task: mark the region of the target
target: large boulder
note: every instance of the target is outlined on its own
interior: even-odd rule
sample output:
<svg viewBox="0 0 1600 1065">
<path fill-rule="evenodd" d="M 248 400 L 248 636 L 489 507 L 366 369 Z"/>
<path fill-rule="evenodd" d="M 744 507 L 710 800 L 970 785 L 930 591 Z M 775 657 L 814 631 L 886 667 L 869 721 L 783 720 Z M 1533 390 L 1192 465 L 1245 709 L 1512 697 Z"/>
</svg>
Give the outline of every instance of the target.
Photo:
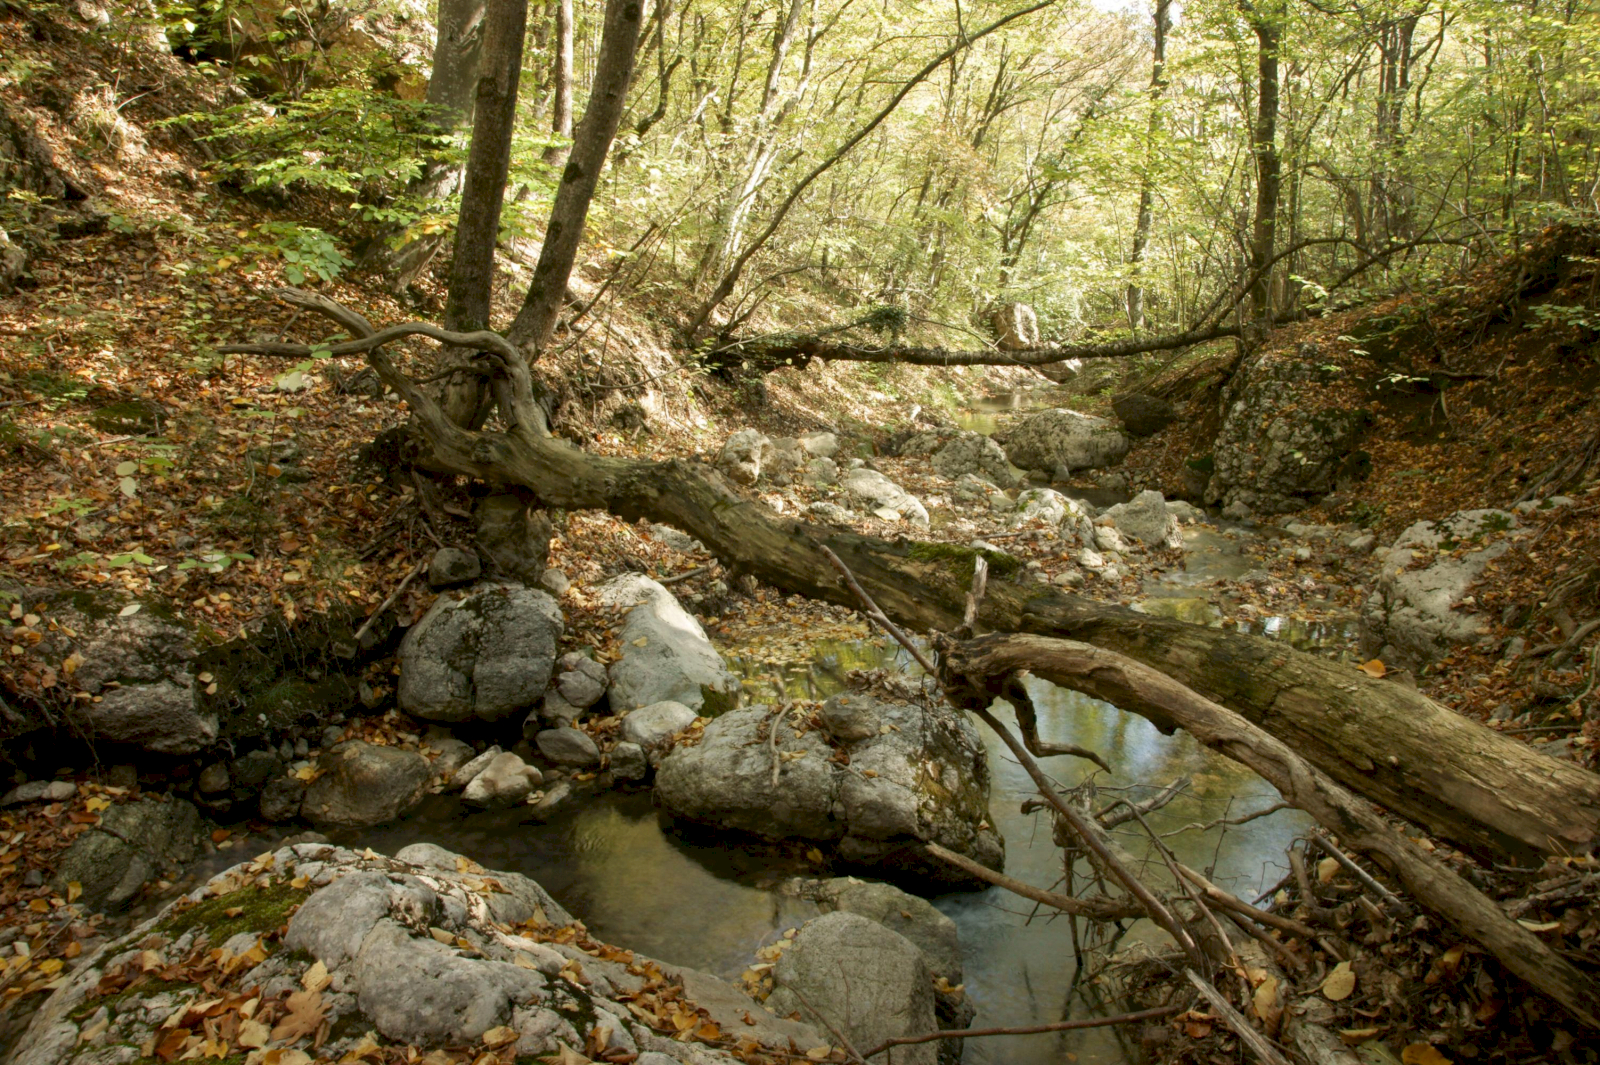
<svg viewBox="0 0 1600 1065">
<path fill-rule="evenodd" d="M 474 719 L 496 721 L 535 705 L 551 680 L 564 622 L 555 600 L 545 592 L 508 584 L 483 587 L 462 599 L 441 598 L 407 634 L 400 646 L 399 704 L 405 712 L 427 720 L 456 722 Z"/>
<path fill-rule="evenodd" d="M 1112 506 L 1103 513 L 1100 520 L 1114 528 L 1124 542 L 1139 544 L 1147 548 L 1178 548 L 1183 546 L 1182 532 L 1177 517 L 1171 513 L 1165 500 L 1159 491 L 1145 490 L 1129 502 Z"/>
<path fill-rule="evenodd" d="M 880 472 L 863 466 L 844 473 L 840 480 L 841 485 L 852 494 L 872 504 L 874 514 L 887 520 L 908 520 L 914 524 L 925 527 L 930 524 L 929 514 L 922 502 Z"/>
<path fill-rule="evenodd" d="M 931 463 L 936 473 L 953 481 L 970 474 L 985 478 L 998 486 L 1008 486 L 1016 482 L 1004 452 L 990 437 L 974 432 L 962 432 L 932 454 Z"/>
<path fill-rule="evenodd" d="M 1040 347 L 1040 334 L 1036 313 L 1031 306 L 1021 303 L 1006 303 L 994 312 L 991 321 L 997 335 L 999 347 L 1003 350 L 1024 350 Z"/>
<path fill-rule="evenodd" d="M 864 1051 L 896 1036 L 922 1034 L 936 1029 L 932 977 L 919 949 L 904 937 L 859 914 L 840 911 L 818 917 L 804 925 L 772 970 L 776 986 L 766 1002 L 769 1009 L 782 1013 L 797 1009 L 803 1017 L 814 1013 Z M 895 1061 L 911 1065 L 936 1065 L 940 1053 L 933 1042 L 899 1047 L 894 1052 Z"/>
<path fill-rule="evenodd" d="M 515 873 L 490 871 L 433 844 L 413 844 L 392 857 L 307 842 L 229 869 L 81 961 L 38 1008 L 10 1052 L 15 1065 L 97 1065 L 134 1059 L 143 1045 L 161 1048 L 160 1057 L 203 1059 L 202 1048 L 227 1031 L 229 1047 L 272 1046 L 265 1061 L 381 1060 L 487 1046 L 504 1061 L 585 1057 L 653 1065 L 731 1065 L 747 1056 L 689 1036 L 669 1040 L 631 1010 L 628 1002 L 660 980 L 685 989 L 673 1007 L 696 1019 L 774 1052 L 815 1051 L 831 1041 L 817 1026 L 777 1018 L 738 988 L 709 974 L 676 967 L 597 943 L 540 885 Z M 202 969 L 189 964 L 197 956 L 221 960 Z M 201 998 L 215 1006 L 210 1011 L 187 1010 Z"/>
<path fill-rule="evenodd" d="M 1094 510 L 1087 503 L 1047 488 L 1024 489 L 1018 495 L 1013 520 L 1016 524 L 1024 525 L 1038 522 L 1058 528 L 1058 534 L 1062 539 L 1082 545 L 1091 545 L 1095 542 L 1094 525 Z"/>
<path fill-rule="evenodd" d="M 1127 454 L 1130 445 L 1127 437 L 1113 422 L 1067 409 L 1048 409 L 1028 415 L 1008 431 L 1003 442 L 1005 452 L 1010 462 L 1019 468 L 1054 473 L 1063 466 L 1067 471 L 1102 468 L 1117 463 Z"/>
<path fill-rule="evenodd" d="M 318 777 L 307 788 L 301 814 L 320 827 L 360 828 L 391 822 L 420 803 L 433 776 L 428 762 L 419 752 L 349 740 L 325 751 L 317 762 Z"/>
<path fill-rule="evenodd" d="M 150 797 L 136 802 L 118 802 L 102 813 L 99 825 L 77 837 L 59 859 L 51 886 L 65 896 L 71 883 L 82 888 L 82 901 L 91 908 L 110 911 L 127 905 L 149 881 L 159 874 L 171 874 L 197 856 L 201 825 L 195 806 L 181 800 L 161 801 Z"/>
<path fill-rule="evenodd" d="M 603 606 L 627 609 L 619 634 L 620 658 L 609 667 L 610 709 L 618 713 L 666 701 L 676 702 L 711 717 L 737 705 L 741 690 L 740 680 L 729 671 L 697 620 L 685 610 L 665 587 L 641 574 L 624 574 L 603 585 L 598 592 Z"/>
<path fill-rule="evenodd" d="M 1360 477 L 1368 467 L 1356 446 L 1372 418 L 1355 386 L 1331 375 L 1320 363 L 1315 345 L 1304 344 L 1294 351 L 1261 351 L 1244 360 L 1225 393 L 1222 403 L 1223 422 L 1214 446 L 1213 469 L 1204 501 L 1225 506 L 1242 504 L 1257 514 L 1289 513 L 1315 503 L 1347 479 Z"/>
<path fill-rule="evenodd" d="M 1003 842 L 988 822 L 989 767 L 977 732 L 962 714 L 849 692 L 834 696 L 823 706 L 821 729 L 810 727 L 809 719 L 776 718 L 769 707 L 751 707 L 727 714 L 708 724 L 698 744 L 676 748 L 661 761 L 655 794 L 662 806 L 676 815 L 774 838 L 797 837 L 833 843 L 842 860 L 881 870 L 886 876 L 965 883 L 950 867 L 924 858 L 921 843 L 936 842 L 995 869 L 1004 864 Z M 834 757 L 841 748 L 848 756 L 848 766 Z M 774 757 L 779 769 L 774 785 Z"/>
<path fill-rule="evenodd" d="M 1375 589 L 1362 606 L 1359 641 L 1363 655 L 1381 659 L 1386 665 L 1419 671 L 1459 647 L 1475 645 L 1488 637 L 1487 622 L 1471 610 L 1470 590 L 1482 576 L 1488 564 L 1508 551 L 1520 523 L 1514 514 L 1498 510 L 1483 509 L 1456 512 L 1440 522 L 1418 522 L 1401 533 L 1384 559 Z M 1412 567 L 1418 559 L 1431 560 L 1425 565 Z"/>
<path fill-rule="evenodd" d="M 192 674 L 197 651 L 194 633 L 157 600 L 128 601 L 114 595 L 16 588 L 22 616 L 10 624 L 9 643 L 23 647 L 31 661 L 47 664 L 49 673 L 62 672 L 62 681 L 93 698 L 70 700 L 65 711 L 73 730 L 92 740 L 128 744 L 159 754 L 186 755 L 211 747 L 219 735 L 217 715 L 204 707 Z M 0 734 L 50 725 L 46 720 L 20 721 L 10 717 L 0 724 Z"/>
<path fill-rule="evenodd" d="M 1141 393 L 1129 393 L 1115 397 L 1112 405 L 1114 411 L 1130 435 L 1141 438 L 1151 436 L 1163 430 L 1177 418 L 1176 408 L 1167 400 Z"/>
<path fill-rule="evenodd" d="M 749 486 L 756 484 L 762 475 L 764 462 L 772 449 L 772 441 L 756 429 L 745 429 L 731 435 L 715 459 L 715 465 L 735 482 Z"/>
</svg>

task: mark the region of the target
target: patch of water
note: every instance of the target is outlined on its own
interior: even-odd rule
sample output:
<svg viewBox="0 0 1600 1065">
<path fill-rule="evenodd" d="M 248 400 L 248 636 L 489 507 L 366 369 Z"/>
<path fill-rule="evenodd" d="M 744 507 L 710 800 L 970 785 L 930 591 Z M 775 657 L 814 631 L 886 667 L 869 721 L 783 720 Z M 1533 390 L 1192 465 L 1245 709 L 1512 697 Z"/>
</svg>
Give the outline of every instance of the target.
<svg viewBox="0 0 1600 1065">
<path fill-rule="evenodd" d="M 951 412 L 957 424 L 964 429 L 990 435 L 998 428 L 1003 415 L 1066 406 L 1071 394 L 1050 385 L 1002 393 L 976 400 L 965 407 Z"/>
</svg>

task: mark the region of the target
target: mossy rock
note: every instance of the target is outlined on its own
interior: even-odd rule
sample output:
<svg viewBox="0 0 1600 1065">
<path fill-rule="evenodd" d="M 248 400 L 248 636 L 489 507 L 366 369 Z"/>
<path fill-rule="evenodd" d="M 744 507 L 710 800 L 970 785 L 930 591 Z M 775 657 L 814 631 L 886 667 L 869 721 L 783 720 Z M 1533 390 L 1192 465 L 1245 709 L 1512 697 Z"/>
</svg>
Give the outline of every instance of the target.
<svg viewBox="0 0 1600 1065">
<path fill-rule="evenodd" d="M 159 434 L 167 416 L 163 407 L 151 400 L 128 400 L 105 405 L 91 412 L 88 417 L 90 424 L 103 432 L 118 435 L 146 436 Z"/>
<path fill-rule="evenodd" d="M 275 930 L 285 923 L 291 914 L 312 893 L 309 887 L 299 888 L 282 881 L 263 886 L 253 884 L 227 894 L 209 898 L 181 910 L 176 910 L 154 931 L 177 938 L 197 928 L 204 931 L 210 944 L 216 947 L 241 932 L 263 934 Z"/>
</svg>

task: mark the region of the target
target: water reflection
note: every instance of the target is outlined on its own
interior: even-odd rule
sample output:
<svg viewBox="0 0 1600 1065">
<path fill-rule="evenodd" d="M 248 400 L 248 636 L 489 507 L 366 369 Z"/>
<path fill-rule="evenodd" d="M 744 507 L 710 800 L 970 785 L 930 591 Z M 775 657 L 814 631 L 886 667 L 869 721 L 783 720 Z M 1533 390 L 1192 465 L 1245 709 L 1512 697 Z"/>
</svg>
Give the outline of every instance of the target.
<svg viewBox="0 0 1600 1065">
<path fill-rule="evenodd" d="M 729 975 L 739 972 L 762 942 L 816 914 L 812 905 L 768 890 L 776 881 L 804 870 L 782 854 L 730 833 L 676 833 L 657 816 L 647 795 L 601 794 L 562 819 L 547 824 L 526 822 L 519 811 L 468 814 L 450 800 L 397 825 L 361 833 L 359 843 L 388 853 L 423 839 L 465 854 L 488 867 L 522 872 L 541 882 L 599 937 L 671 962 Z M 1163 736 L 1147 722 L 1099 701 L 1035 680 L 1029 683 L 1043 739 L 1095 748 L 1116 770 L 1108 775 L 1075 758 L 1052 758 L 1045 766 L 1063 785 L 1077 785 L 1093 771 L 1103 804 L 1123 795 L 1135 801 L 1183 776 L 1192 786 L 1147 820 L 1184 863 L 1213 871 L 1215 881 L 1246 896 L 1279 879 L 1284 849 L 1309 823 L 1296 811 L 1279 812 L 1240 828 L 1183 829 L 1248 813 L 1278 801 L 1274 789 L 1252 773 L 1202 748 L 1186 735 Z M 977 1025 L 1020 1025 L 1086 1015 L 1084 1002 L 1069 998 L 1076 963 L 1066 921 L 1029 913 L 1030 904 L 998 889 L 946 895 L 934 901 L 960 927 L 968 992 L 978 1009 Z M 1031 781 L 999 739 L 982 728 L 992 771 L 991 820 L 1007 840 L 1007 872 L 1036 885 L 1053 885 L 1062 877 L 1061 860 L 1046 815 L 1021 813 L 1022 803 L 1036 794 Z M 774 675 L 792 697 L 823 698 L 840 688 L 849 669 L 907 665 L 905 653 L 868 641 L 824 643 L 811 667 L 776 670 L 766 663 L 730 662 L 745 675 L 753 696 L 770 696 Z M 965 1063 L 1053 1063 L 1119 1063 L 1129 1061 L 1124 1032 L 1095 1030 L 967 1042 Z M 1143 857 L 1148 844 L 1136 824 L 1117 830 L 1125 847 Z M 1141 922 L 1131 937 L 1160 935 Z M 996 715 L 1011 724 L 1011 708 L 999 702 Z"/>
</svg>

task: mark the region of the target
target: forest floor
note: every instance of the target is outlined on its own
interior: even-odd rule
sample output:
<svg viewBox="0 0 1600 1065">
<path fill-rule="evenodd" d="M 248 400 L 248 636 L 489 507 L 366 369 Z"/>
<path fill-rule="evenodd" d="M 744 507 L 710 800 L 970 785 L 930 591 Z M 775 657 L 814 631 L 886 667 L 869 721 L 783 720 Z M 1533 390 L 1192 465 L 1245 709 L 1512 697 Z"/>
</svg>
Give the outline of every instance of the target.
<svg viewBox="0 0 1600 1065">
<path fill-rule="evenodd" d="M 114 136 L 54 119 L 40 123 L 95 195 L 94 224 L 34 259 L 29 284 L 0 303 L 0 582 L 115 590 L 168 603 L 221 640 L 343 608 L 366 615 L 455 532 L 363 448 L 405 412 L 379 390 L 346 389 L 359 366 L 330 359 L 303 366 L 214 352 L 223 343 L 269 339 L 323 340 L 319 323 L 296 321 L 269 297 L 288 265 L 262 225 L 287 215 L 217 189 L 191 146 L 134 106 Z M 1600 365 L 1582 331 L 1539 333 L 1539 307 L 1575 303 L 1595 273 L 1556 278 L 1532 296 L 1526 275 L 1550 256 L 1538 244 L 1467 289 L 1429 303 L 1438 339 L 1398 369 L 1348 337 L 1359 319 L 1394 313 L 1424 296 L 1283 329 L 1272 344 L 1313 344 L 1372 404 L 1371 478 L 1356 491 L 1329 498 L 1302 520 L 1369 527 L 1385 542 L 1411 523 L 1539 493 L 1600 436 Z M 1047 386 L 1032 370 L 813 365 L 740 382 L 679 371 L 659 305 L 647 315 L 621 295 L 605 306 L 606 321 L 538 366 L 559 387 L 561 431 L 597 452 L 645 457 L 712 456 L 731 432 L 751 425 L 775 436 L 825 428 L 932 505 L 932 540 L 994 539 L 1050 576 L 1066 562 L 1048 540 L 954 505 L 924 465 L 880 453 L 895 429 L 945 418 L 985 396 Z M 1592 479 L 1497 566 L 1481 593 L 1494 641 L 1449 659 L 1418 682 L 1455 710 L 1532 738 L 1566 737 L 1565 754 L 1592 765 L 1600 734 L 1580 703 L 1555 699 L 1590 662 L 1548 676 L 1499 651 L 1505 639 L 1558 642 L 1595 612 L 1600 488 Z M 1425 918 L 1405 927 L 1358 907 L 1353 884 L 1329 870 L 1317 887 L 1378 961 L 1338 1019 L 1352 1045 L 1399 1031 L 1473 1061 L 1596 1061 L 1596 1052 L 1540 1005 L 1508 996 L 1504 977 Z M 808 659 L 814 640 L 868 635 L 856 613 L 720 578 L 709 557 L 605 513 L 568 513 L 558 522 L 550 562 L 569 577 L 566 647 L 610 655 L 615 622 L 587 592 L 604 577 L 630 569 L 673 578 L 701 566 L 706 572 L 675 587 L 725 652 L 776 666 Z M 0 983 L 9 998 L 33 1001 L 100 932 L 88 917 L 45 936 L 52 915 L 73 903 L 44 887 L 55 854 L 121 792 L 80 773 L 72 799 L 0 813 L 0 945 L 32 943 Z M 1185 464 L 1208 448 L 1216 427 L 1219 377 L 1233 353 L 1204 351 L 1138 373 L 1130 383 L 1184 404 L 1178 425 L 1137 446 L 1122 469 L 1129 486 L 1180 495 Z M 1370 584 L 1374 563 L 1336 550 L 1309 567 L 1267 537 L 1250 548 L 1272 578 L 1221 599 L 1225 623 L 1247 626 L 1265 614 L 1314 619 L 1351 613 Z M 1577 860 L 1525 875 L 1478 873 L 1531 927 L 1562 937 L 1575 959 L 1600 969 L 1600 914 L 1593 867 Z M 0 18 L 0 53 L 50 65 L 50 93 L 67 100 L 94 92 L 106 62 L 27 34 L 20 20 Z M 433 315 L 444 302 L 439 276 L 427 276 L 403 304 L 373 278 L 346 276 L 319 288 L 380 324 Z M 71 685 L 62 664 L 31 658 L 27 631 L 51 622 L 14 611 L 4 653 L 10 690 L 28 694 Z M 1180 559 L 1155 553 L 1118 583 L 1091 582 L 1084 594 L 1129 603 Z M 1189 1018 L 1186 1049 L 1166 1048 L 1165 1059 L 1238 1060 L 1221 1026 Z M 41 85 L 7 77 L 0 94 L 15 111 L 44 115 Z M 757 493 L 788 511 L 829 496 L 825 490 L 792 487 Z M 582 296 L 597 291 L 615 262 L 588 263 L 573 284 Z M 408 622 L 426 611 L 433 594 L 414 585 L 397 608 Z M 399 344 L 401 365 L 427 366 L 427 345 Z M 378 725 L 396 742 L 421 730 L 393 717 Z M 862 531 L 894 536 L 908 530 L 867 518 Z M 1073 400 L 1092 410 L 1108 403 L 1110 388 Z M 1407 1065 L 1450 1060 L 1408 1050 Z M 504 293 L 519 291 L 519 268 L 511 265 Z M 248 824 L 212 840 L 232 847 Z"/>
</svg>

